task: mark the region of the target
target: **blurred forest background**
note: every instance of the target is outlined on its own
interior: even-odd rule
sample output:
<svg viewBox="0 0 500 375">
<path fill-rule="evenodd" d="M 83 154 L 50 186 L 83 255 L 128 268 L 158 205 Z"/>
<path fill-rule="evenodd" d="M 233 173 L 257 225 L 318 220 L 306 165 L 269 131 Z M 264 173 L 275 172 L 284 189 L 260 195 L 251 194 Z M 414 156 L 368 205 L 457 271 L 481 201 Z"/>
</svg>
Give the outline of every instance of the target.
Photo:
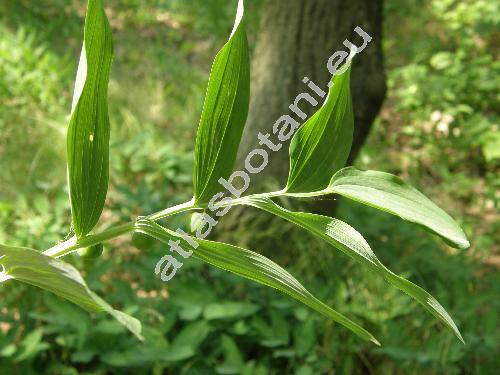
<svg viewBox="0 0 500 375">
<path fill-rule="evenodd" d="M 13 282 L 0 287 L 0 373 L 93 374 L 115 373 L 244 374 L 396 373 L 407 374 L 494 374 L 500 369 L 498 344 L 499 278 L 500 255 L 498 251 L 500 227 L 498 217 L 500 149 L 498 91 L 500 84 L 500 4 L 490 0 L 386 0 L 384 6 L 384 48 L 388 89 L 385 102 L 355 163 L 360 169 L 377 169 L 397 174 L 425 193 L 461 223 L 473 246 L 465 251 L 454 250 L 416 227 L 366 207 L 339 200 L 337 216 L 360 230 L 384 263 L 428 290 L 452 313 L 467 343 L 463 346 L 428 313 L 404 295 L 335 250 L 282 222 L 259 229 L 242 228 L 231 236 L 244 246 L 249 242 L 288 270 L 324 301 L 366 326 L 382 341 L 383 347 L 376 347 L 278 293 L 190 259 L 170 284 L 162 283 L 152 270 L 166 248 L 158 244 L 146 252 L 134 248 L 127 237 L 106 245 L 103 257 L 91 264 L 74 255 L 67 259 L 81 268 L 89 285 L 109 302 L 142 320 L 147 341 L 143 345 L 105 314 L 91 315 L 54 295 Z M 111 182 L 102 224 L 123 220 L 187 200 L 192 196 L 193 143 L 212 59 L 231 31 L 236 1 L 107 0 L 107 13 L 114 32 L 115 55 L 110 84 L 111 156 Z M 70 216 L 66 187 L 65 136 L 82 35 L 85 1 L 70 0 L 0 0 L 0 243 L 46 249 L 68 234 Z M 261 1 L 247 1 L 250 45 L 255 46 Z M 180 217 L 169 225 L 186 225 L 189 217 Z M 215 239 L 225 235 L 216 229 Z"/>
</svg>

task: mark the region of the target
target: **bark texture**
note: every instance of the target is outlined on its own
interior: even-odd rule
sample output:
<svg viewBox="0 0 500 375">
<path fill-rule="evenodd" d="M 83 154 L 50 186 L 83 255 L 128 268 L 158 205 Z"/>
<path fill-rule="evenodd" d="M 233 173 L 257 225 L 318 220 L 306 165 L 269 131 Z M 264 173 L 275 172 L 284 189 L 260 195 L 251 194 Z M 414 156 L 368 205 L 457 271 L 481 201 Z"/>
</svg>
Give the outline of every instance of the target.
<svg viewBox="0 0 500 375">
<path fill-rule="evenodd" d="M 368 134 L 371 125 L 383 101 L 386 87 L 381 45 L 382 17 L 382 0 L 352 0 L 348 2 L 337 0 L 268 0 L 263 7 L 259 34 L 252 62 L 251 99 L 249 116 L 242 142 L 237 167 L 241 168 L 245 157 L 250 150 L 258 146 L 257 135 L 259 131 L 272 134 L 272 125 L 281 115 L 290 113 L 289 106 L 298 94 L 307 90 L 302 80 L 305 75 L 326 91 L 326 86 L 331 78 L 326 66 L 329 57 L 337 50 L 349 51 L 342 43 L 346 39 L 359 47 L 362 43 L 362 39 L 354 30 L 358 25 L 373 38 L 364 50 L 355 57 L 352 70 L 351 81 L 355 119 L 355 135 L 350 160 L 354 159 Z M 279 152 L 273 152 L 270 156 L 269 165 L 261 174 L 252 176 L 252 188 L 264 180 L 277 179 L 282 187 L 286 181 L 289 167 L 287 142 Z M 315 107 L 309 106 L 305 111 L 310 115 Z M 304 109 L 309 104 L 303 103 Z"/>
<path fill-rule="evenodd" d="M 258 147 L 257 132 L 272 133 L 272 126 L 282 114 L 292 114 L 288 107 L 299 93 L 308 91 L 302 81 L 305 75 L 326 91 L 331 77 L 326 65 L 330 56 L 338 50 L 349 51 L 343 44 L 345 38 L 358 47 L 364 41 L 354 30 L 358 25 L 373 38 L 367 47 L 354 58 L 351 74 L 351 88 L 355 118 L 355 131 L 349 164 L 354 160 L 369 132 L 372 123 L 379 110 L 385 95 L 385 77 L 381 44 L 383 0 L 351 0 L 347 2 L 336 0 L 267 0 L 263 5 L 259 33 L 252 60 L 250 112 L 240 148 L 240 152 L 235 169 L 243 170 L 245 156 L 254 148 Z M 285 223 L 281 219 L 257 212 L 247 207 L 235 207 L 218 227 L 219 240 L 235 243 L 248 248 L 257 248 L 266 252 L 283 246 L 293 225 Z M 289 170 L 288 141 L 280 151 L 269 153 L 269 163 L 263 172 L 251 176 L 250 188 L 245 193 L 269 191 L 284 187 Z M 332 216 L 337 201 L 330 197 L 325 197 L 320 200 L 288 200 L 282 203 L 288 207 Z M 300 107 L 310 116 L 318 106 L 306 108 L 305 101 Z M 270 139 L 277 140 L 273 134 Z"/>
</svg>

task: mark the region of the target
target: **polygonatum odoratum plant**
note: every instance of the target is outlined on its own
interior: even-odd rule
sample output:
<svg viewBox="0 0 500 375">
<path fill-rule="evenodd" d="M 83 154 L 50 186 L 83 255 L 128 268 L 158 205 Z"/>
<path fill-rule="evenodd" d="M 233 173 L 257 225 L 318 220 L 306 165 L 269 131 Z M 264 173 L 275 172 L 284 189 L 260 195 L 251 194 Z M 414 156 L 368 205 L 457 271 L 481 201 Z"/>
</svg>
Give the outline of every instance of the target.
<svg viewBox="0 0 500 375">
<path fill-rule="evenodd" d="M 194 147 L 194 195 L 191 201 L 97 231 L 96 227 L 104 207 L 108 188 L 110 123 L 108 115 L 107 92 L 113 53 L 111 29 L 106 16 L 102 0 L 88 0 L 84 31 L 84 39 L 76 78 L 73 101 L 67 134 L 67 177 L 72 219 L 71 236 L 45 251 L 0 245 L 1 282 L 22 282 L 44 289 L 70 301 L 91 312 L 107 311 L 141 340 L 141 323 L 132 316 L 116 310 L 88 288 L 83 278 L 75 267 L 61 259 L 76 250 L 85 256 L 98 256 L 102 250 L 102 244 L 119 236 L 138 233 L 166 243 L 180 240 L 185 251 L 211 265 L 275 289 L 304 304 L 347 328 L 363 339 L 379 343 L 373 335 L 354 321 L 331 308 L 316 298 L 286 270 L 260 254 L 234 245 L 206 240 L 203 235 L 186 234 L 158 224 L 158 220 L 187 211 L 201 211 L 219 218 L 235 205 L 251 206 L 283 219 L 310 233 L 374 272 L 418 302 L 463 341 L 458 328 L 443 306 L 425 290 L 388 269 L 377 257 L 361 234 L 348 224 L 335 218 L 311 213 L 290 211 L 276 203 L 276 197 L 305 198 L 336 194 L 397 216 L 440 236 L 447 244 L 464 250 L 470 245 L 461 229 L 451 217 L 422 194 L 394 175 L 375 171 L 363 171 L 345 166 L 352 142 L 354 123 L 350 90 L 350 65 L 332 77 L 332 83 L 322 104 L 312 116 L 302 124 L 292 136 L 289 149 L 290 165 L 288 180 L 283 189 L 273 192 L 239 196 L 221 194 L 220 179 L 227 180 L 231 176 L 248 111 L 250 87 L 250 68 L 243 2 L 239 1 L 235 25 L 229 39 L 216 56 L 211 71 Z"/>
</svg>

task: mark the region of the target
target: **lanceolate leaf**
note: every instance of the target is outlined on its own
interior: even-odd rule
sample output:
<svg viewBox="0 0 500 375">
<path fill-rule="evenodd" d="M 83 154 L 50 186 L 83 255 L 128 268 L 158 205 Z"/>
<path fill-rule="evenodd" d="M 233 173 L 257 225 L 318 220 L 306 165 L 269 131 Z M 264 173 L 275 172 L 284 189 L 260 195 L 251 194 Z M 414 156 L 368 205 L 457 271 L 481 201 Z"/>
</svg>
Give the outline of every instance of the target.
<svg viewBox="0 0 500 375">
<path fill-rule="evenodd" d="M 330 90 L 324 104 L 295 134 L 290 145 L 290 170 L 285 190 L 289 192 L 308 192 L 325 188 L 333 174 L 341 168 L 345 166 L 352 143 L 353 133 L 353 115 L 350 88 L 350 66 L 343 73 L 334 76 Z"/>
<path fill-rule="evenodd" d="M 12 247 L 0 245 L 0 265 L 4 268 L 0 275 L 0 283 L 8 280 L 13 279 L 42 288 L 60 296 L 78 305 L 88 311 L 93 312 L 106 311 L 114 317 L 140 339 L 142 339 L 141 332 L 141 323 L 136 319 L 122 312 L 115 310 L 108 304 L 88 288 L 85 282 L 79 273 L 72 265 L 45 255 L 33 249 L 25 248 Z"/>
<path fill-rule="evenodd" d="M 239 201 L 242 203 L 253 206 L 271 213 L 295 224 L 305 229 L 339 249 L 352 258 L 366 266 L 373 271 L 381 275 L 389 282 L 419 302 L 430 312 L 452 330 L 455 335 L 463 342 L 461 334 L 450 316 L 434 297 L 418 286 L 388 270 L 379 260 L 363 237 L 353 228 L 347 224 L 339 220 L 332 218 L 308 213 L 298 212 L 292 212 L 281 207 L 276 204 L 268 198 L 256 198 L 249 197 Z"/>
<path fill-rule="evenodd" d="M 217 182 L 219 178 L 227 178 L 232 171 L 248 112 L 249 98 L 249 61 L 248 46 L 243 17 L 243 1 L 240 0 L 236 20 L 233 31 L 228 41 L 218 53 L 212 67 L 202 113 L 197 133 L 195 145 L 194 191 L 196 203 L 206 203 L 220 190 L 220 186 Z"/>
<path fill-rule="evenodd" d="M 101 0 L 89 0 L 85 22 L 84 40 L 79 63 L 74 93 L 72 111 L 67 137 L 68 180 L 72 213 L 73 228 L 77 236 L 81 237 L 90 232 L 97 222 L 103 209 L 107 191 L 108 181 L 109 135 L 110 131 L 108 115 L 107 94 L 107 89 L 113 51 L 110 26 L 106 17 Z"/>
<path fill-rule="evenodd" d="M 463 249 L 469 248 L 470 244 L 461 228 L 449 215 L 416 189 L 407 184 L 397 176 L 388 173 L 375 171 L 360 171 L 353 167 L 348 167 L 339 171 L 331 178 L 330 185 L 322 190 L 305 193 L 282 193 L 294 197 L 312 197 L 330 194 L 338 194 L 359 202 L 390 213 L 410 222 L 415 223 L 443 238 L 448 245 Z"/>
<path fill-rule="evenodd" d="M 190 246 L 186 241 L 182 242 L 184 248 L 193 251 L 193 255 L 210 264 L 238 275 L 276 289 L 288 295 L 348 328 L 362 338 L 378 344 L 377 340 L 367 331 L 346 317 L 332 309 L 314 297 L 291 275 L 281 267 L 270 260 L 257 253 L 232 245 L 193 238 L 198 244 L 197 248 Z M 153 222 L 146 220 L 142 220 L 137 223 L 136 230 L 166 243 L 171 239 L 176 240 L 182 238 L 174 232 L 164 228 Z"/>
<path fill-rule="evenodd" d="M 386 173 L 374 171 L 361 171 L 350 167 L 342 170 L 334 175 L 327 190 L 332 193 L 336 193 L 346 197 L 398 216 L 405 220 L 418 224 L 442 237 L 450 245 L 463 249 L 469 248 L 470 244 L 461 228 L 450 216 L 421 193 L 396 176 Z"/>
</svg>

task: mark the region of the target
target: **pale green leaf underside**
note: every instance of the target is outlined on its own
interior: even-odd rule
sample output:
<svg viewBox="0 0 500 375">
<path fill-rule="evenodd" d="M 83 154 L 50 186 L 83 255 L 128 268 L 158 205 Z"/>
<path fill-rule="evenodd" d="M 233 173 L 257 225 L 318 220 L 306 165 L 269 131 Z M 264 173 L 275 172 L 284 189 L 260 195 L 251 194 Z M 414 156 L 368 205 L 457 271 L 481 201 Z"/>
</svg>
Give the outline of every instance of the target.
<svg viewBox="0 0 500 375">
<path fill-rule="evenodd" d="M 42 254 L 35 250 L 28 248 L 23 248 L 0 245 L 0 264 L 3 268 L 3 272 L 0 273 L 0 282 L 6 281 L 12 279 L 20 281 L 43 289 L 51 292 L 76 304 L 88 311 L 93 312 L 97 312 L 106 311 L 132 332 L 137 338 L 142 339 L 141 332 L 141 323 L 136 319 L 122 312 L 115 310 L 108 304 L 98 296 L 90 290 L 76 268 L 67 263 Z"/>
<path fill-rule="evenodd" d="M 461 228 L 449 215 L 421 193 L 396 176 L 386 173 L 374 171 L 360 171 L 353 168 L 347 168 L 335 174 L 328 189 L 335 193 L 396 215 L 408 221 L 424 226 L 445 239 L 449 243 L 463 249 L 469 248 L 470 244 Z"/>
<path fill-rule="evenodd" d="M 217 55 L 212 66 L 209 81 L 195 143 L 194 192 L 195 202 L 200 203 L 206 203 L 220 190 L 220 186 L 217 182 L 219 178 L 227 178 L 232 171 L 248 112 L 249 100 L 249 58 L 248 45 L 243 17 L 243 2 L 240 0 L 235 26 L 230 38 Z"/>
<path fill-rule="evenodd" d="M 323 105 L 314 115 L 301 126 L 292 139 L 289 150 L 290 156 L 290 168 L 287 185 L 285 190 L 289 192 L 309 192 L 325 188 L 333 174 L 345 165 L 352 144 L 354 123 L 350 89 L 350 66 L 343 73 L 333 77 L 333 84 Z"/>
<path fill-rule="evenodd" d="M 309 197 L 330 194 L 339 194 L 343 196 L 378 209 L 395 215 L 407 221 L 415 223 L 442 237 L 450 245 L 462 249 L 468 248 L 470 244 L 461 228 L 449 215 L 416 189 L 407 184 L 398 177 L 388 173 L 373 171 L 361 171 L 349 166 L 337 172 L 332 178 L 329 186 L 325 190 L 302 194 L 287 194 L 296 197 Z"/>
<path fill-rule="evenodd" d="M 79 238 L 90 232 L 97 222 L 104 207 L 108 184 L 109 144 L 110 127 L 108 115 L 107 90 L 113 52 L 110 27 L 103 8 L 102 0 L 89 0 L 85 22 L 84 39 L 75 85 L 72 112 L 67 135 L 68 180 L 71 204 L 73 229 Z"/>
<path fill-rule="evenodd" d="M 190 246 L 187 242 L 182 242 L 186 249 L 192 250 L 194 256 L 212 265 L 257 282 L 276 289 L 290 296 L 322 314 L 343 325 L 362 338 L 378 344 L 377 340 L 366 330 L 343 315 L 332 309 L 317 299 L 306 290 L 296 279 L 280 266 L 260 254 L 232 245 L 199 239 L 195 239 L 199 245 L 196 249 Z M 136 230 L 167 243 L 171 239 L 182 239 L 176 233 L 164 228 L 153 222 L 141 219 L 136 226 Z"/>
<path fill-rule="evenodd" d="M 420 303 L 430 312 L 452 330 L 455 335 L 463 342 L 461 334 L 450 316 L 434 297 L 418 286 L 388 270 L 378 259 L 362 235 L 349 225 L 337 219 L 314 214 L 299 212 L 293 212 L 280 207 L 268 198 L 262 197 L 250 197 L 237 201 L 240 203 L 249 205 L 263 210 L 282 218 L 303 228 L 320 238 L 331 244 L 349 256 L 383 277 L 389 282 L 413 298 Z"/>
</svg>

